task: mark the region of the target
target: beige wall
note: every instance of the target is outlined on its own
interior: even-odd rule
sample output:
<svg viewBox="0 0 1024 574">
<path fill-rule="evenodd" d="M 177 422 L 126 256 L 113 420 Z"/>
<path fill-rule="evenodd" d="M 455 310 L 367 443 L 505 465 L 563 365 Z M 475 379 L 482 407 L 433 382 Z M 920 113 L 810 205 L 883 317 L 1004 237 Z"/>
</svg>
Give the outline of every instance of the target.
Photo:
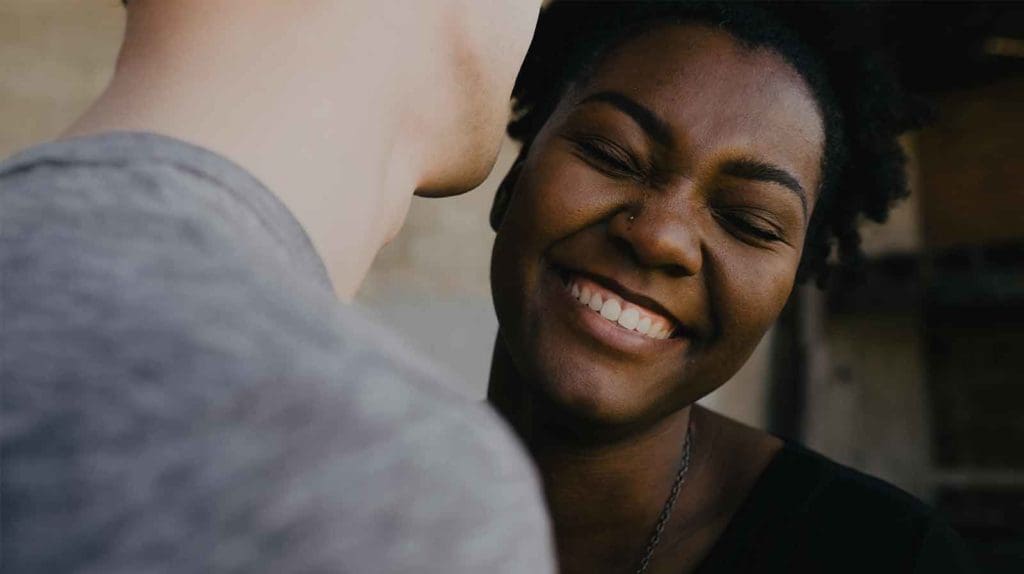
<svg viewBox="0 0 1024 574">
<path fill-rule="evenodd" d="M 123 10 L 118 0 L 2 0 L 0 4 L 0 156 L 4 156 L 31 143 L 56 136 L 68 124 L 79 115 L 104 86 L 109 78 L 123 30 Z"/>
</svg>

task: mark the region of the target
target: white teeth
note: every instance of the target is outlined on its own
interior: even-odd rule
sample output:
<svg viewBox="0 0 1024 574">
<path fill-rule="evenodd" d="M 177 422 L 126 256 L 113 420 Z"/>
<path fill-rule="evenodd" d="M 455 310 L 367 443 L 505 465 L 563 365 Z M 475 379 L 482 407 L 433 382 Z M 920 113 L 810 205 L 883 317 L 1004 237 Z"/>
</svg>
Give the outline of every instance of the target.
<svg viewBox="0 0 1024 574">
<path fill-rule="evenodd" d="M 585 285 L 581 287 L 573 282 L 569 287 L 570 292 L 580 303 L 599 313 L 605 319 L 616 323 L 626 329 L 635 331 L 652 339 L 661 340 L 667 339 L 670 334 L 670 328 L 661 320 L 655 320 L 648 316 L 642 314 L 638 309 L 633 307 L 623 308 L 623 303 L 617 299 L 611 297 L 605 298 L 598 292 Z"/>
<path fill-rule="evenodd" d="M 651 328 L 652 322 L 650 318 L 645 316 L 640 319 L 638 325 L 637 323 L 636 329 L 640 334 L 648 335 Z"/>
<path fill-rule="evenodd" d="M 602 317 L 610 321 L 618 321 L 622 312 L 621 306 L 618 301 L 609 298 L 603 305 L 600 311 Z"/>
<path fill-rule="evenodd" d="M 617 320 L 619 325 L 630 330 L 634 329 L 638 324 L 640 320 L 639 312 L 635 309 L 631 308 L 622 312 Z M 602 315 L 604 315 L 604 309 L 602 309 Z"/>
</svg>

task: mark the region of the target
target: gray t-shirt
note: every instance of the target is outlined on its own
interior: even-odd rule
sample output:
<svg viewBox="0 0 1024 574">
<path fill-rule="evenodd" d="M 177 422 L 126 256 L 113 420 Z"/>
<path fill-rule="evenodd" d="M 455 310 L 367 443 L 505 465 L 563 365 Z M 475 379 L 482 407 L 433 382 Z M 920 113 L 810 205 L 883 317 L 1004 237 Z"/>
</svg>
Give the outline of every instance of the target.
<svg viewBox="0 0 1024 574">
<path fill-rule="evenodd" d="M 209 151 L 154 134 L 114 133 L 42 145 L 0 164 L 0 517 L 3 572 L 93 572 L 106 574 L 153 572 L 540 573 L 553 572 L 551 538 L 536 476 L 512 435 L 487 406 L 461 396 L 395 340 L 333 298 L 322 264 L 299 225 L 275 197 L 245 171 Z"/>
</svg>

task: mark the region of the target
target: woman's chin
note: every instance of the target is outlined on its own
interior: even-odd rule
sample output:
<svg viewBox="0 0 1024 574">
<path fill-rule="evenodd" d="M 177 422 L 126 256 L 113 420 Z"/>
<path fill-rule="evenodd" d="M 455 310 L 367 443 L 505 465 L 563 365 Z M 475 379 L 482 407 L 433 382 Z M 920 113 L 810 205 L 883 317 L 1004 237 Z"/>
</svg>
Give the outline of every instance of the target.
<svg viewBox="0 0 1024 574">
<path fill-rule="evenodd" d="M 575 369 L 571 376 L 542 377 L 537 390 L 543 395 L 544 417 L 551 423 L 568 425 L 581 432 L 590 430 L 603 433 L 616 428 L 631 427 L 652 417 L 661 401 L 652 400 L 658 394 L 652 391 L 646 392 L 625 380 L 598 376 L 594 369 Z M 562 367 L 570 366 L 563 362 Z"/>
<path fill-rule="evenodd" d="M 589 355 L 573 353 L 563 347 L 562 352 L 534 355 L 535 360 L 529 369 L 535 376 L 526 378 L 532 382 L 535 404 L 542 408 L 534 413 L 544 419 L 544 423 L 564 427 L 580 436 L 589 435 L 593 437 L 620 437 L 650 427 L 680 411 L 721 385 L 713 384 L 698 388 L 687 382 L 692 377 L 677 372 L 670 376 L 655 369 L 629 370 L 628 366 L 613 362 L 607 363 Z M 717 378 L 701 377 L 700 380 L 717 380 Z"/>
</svg>

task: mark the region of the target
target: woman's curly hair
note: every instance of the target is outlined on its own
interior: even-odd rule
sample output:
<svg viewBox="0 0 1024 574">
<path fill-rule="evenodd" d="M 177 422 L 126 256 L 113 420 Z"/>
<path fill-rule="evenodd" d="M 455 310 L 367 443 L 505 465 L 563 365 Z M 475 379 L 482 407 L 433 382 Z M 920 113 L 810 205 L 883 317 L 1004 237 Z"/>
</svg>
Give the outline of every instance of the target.
<svg viewBox="0 0 1024 574">
<path fill-rule="evenodd" d="M 834 244 L 840 268 L 856 270 L 862 258 L 858 226 L 861 216 L 880 223 L 885 220 L 893 202 L 908 195 L 904 154 L 898 139 L 901 133 L 921 126 L 929 113 L 922 101 L 904 91 L 883 51 L 871 35 L 870 13 L 852 5 L 707 3 L 678 0 L 641 2 L 577 1 L 555 1 L 542 11 L 538 27 L 513 91 L 514 117 L 507 129 L 510 136 L 523 144 L 520 160 L 569 87 L 582 83 L 604 56 L 624 41 L 656 26 L 697 22 L 724 29 L 749 48 L 765 47 L 779 53 L 801 74 L 813 92 L 826 125 L 820 196 L 809 226 L 798 278 L 802 280 L 814 277 L 823 285 L 830 269 L 829 259 Z"/>
</svg>

